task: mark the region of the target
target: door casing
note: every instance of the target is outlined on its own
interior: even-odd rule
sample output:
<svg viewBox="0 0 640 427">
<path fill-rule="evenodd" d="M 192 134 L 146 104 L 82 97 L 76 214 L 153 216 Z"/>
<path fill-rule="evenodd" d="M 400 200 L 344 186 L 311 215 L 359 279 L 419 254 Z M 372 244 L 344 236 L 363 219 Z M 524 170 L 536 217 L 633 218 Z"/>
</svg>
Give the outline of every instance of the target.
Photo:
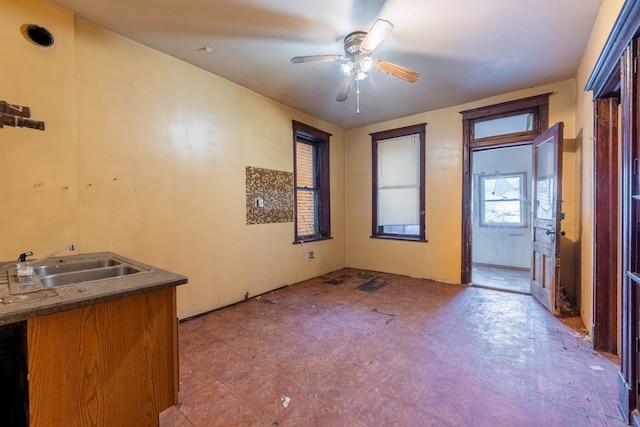
<svg viewBox="0 0 640 427">
<path fill-rule="evenodd" d="M 528 144 L 544 130 L 548 129 L 548 99 L 551 92 L 540 95 L 460 112 L 463 117 L 462 188 L 462 237 L 461 270 L 461 283 L 467 285 L 471 282 L 472 248 L 472 217 L 471 194 L 473 185 L 472 180 L 472 151 L 476 150 L 496 148 Z M 473 126 L 476 121 L 499 118 L 527 112 L 532 112 L 534 117 L 532 128 L 529 132 L 514 133 L 486 138 L 474 138 L 473 131 Z"/>
<path fill-rule="evenodd" d="M 621 359 L 619 382 L 618 405 L 626 421 L 640 425 L 637 396 L 640 391 L 638 383 L 638 323 L 640 316 L 638 309 L 637 288 L 627 271 L 638 271 L 637 245 L 639 238 L 637 229 L 632 225 L 640 214 L 632 199 L 633 187 L 637 187 L 638 169 L 637 165 L 638 151 L 638 119 L 640 115 L 638 104 L 640 86 L 638 82 L 638 50 L 634 39 L 640 32 L 640 1 L 628 0 L 624 4 L 585 87 L 586 91 L 593 91 L 594 107 L 595 138 L 601 138 L 596 143 L 595 155 L 603 155 L 596 145 L 607 143 L 607 129 L 613 129 L 613 118 L 599 123 L 598 116 L 603 113 L 604 100 L 620 96 L 621 110 L 619 120 L 622 138 L 620 148 L 622 152 L 618 169 L 621 180 L 619 215 L 621 226 L 619 237 L 621 267 L 620 271 L 621 291 L 620 323 L 621 337 L 619 352 Z M 598 274 L 594 274 L 594 321 L 602 323 L 594 329 L 594 338 L 602 333 L 608 334 L 612 326 L 607 323 L 607 316 L 599 316 L 599 311 L 606 310 L 606 304 L 612 304 L 613 290 L 598 278 L 607 271 L 600 270 Z M 598 240 L 595 240 L 594 263 L 605 269 L 605 253 L 597 249 Z M 594 222 L 604 222 L 612 220 L 605 216 L 609 209 L 594 212 Z M 598 238 L 597 227 L 594 231 L 594 239 Z"/>
</svg>

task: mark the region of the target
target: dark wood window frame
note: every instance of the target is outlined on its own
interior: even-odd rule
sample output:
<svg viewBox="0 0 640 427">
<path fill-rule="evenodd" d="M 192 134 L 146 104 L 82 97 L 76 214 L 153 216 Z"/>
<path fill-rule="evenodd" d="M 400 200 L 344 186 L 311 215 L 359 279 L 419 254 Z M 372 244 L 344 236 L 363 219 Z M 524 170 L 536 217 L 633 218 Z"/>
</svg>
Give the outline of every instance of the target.
<svg viewBox="0 0 640 427">
<path fill-rule="evenodd" d="M 372 141 L 372 231 L 371 238 L 426 242 L 425 219 L 425 156 L 426 150 L 425 145 L 426 123 L 423 123 L 410 126 L 373 133 L 370 134 Z M 393 233 L 385 233 L 381 231 L 378 225 L 377 213 L 378 209 L 378 196 L 377 173 L 378 164 L 377 145 L 379 141 L 407 136 L 416 134 L 419 135 L 420 144 L 419 153 L 420 159 L 419 184 L 419 235 L 414 235 Z"/>
<path fill-rule="evenodd" d="M 329 148 L 331 134 L 294 120 L 292 121 L 293 129 L 294 187 L 294 244 L 298 244 L 313 241 L 324 240 L 331 239 L 330 182 L 330 146 Z M 314 167 L 316 186 L 318 196 L 316 210 L 317 215 L 315 227 L 317 231 L 312 235 L 298 235 L 298 191 L 296 179 L 297 175 L 297 145 L 298 141 L 313 145 L 315 153 L 315 162 Z"/>
<path fill-rule="evenodd" d="M 472 237 L 472 176 L 471 153 L 476 150 L 523 145 L 529 143 L 544 130 L 548 129 L 548 100 L 550 93 L 540 95 L 459 112 L 463 115 L 463 150 L 462 205 L 462 245 L 461 284 L 469 284 L 471 279 L 472 247 L 471 243 Z M 518 115 L 531 112 L 534 116 L 532 130 L 525 132 L 519 132 L 482 138 L 474 138 L 473 129 L 476 122 Z"/>
</svg>

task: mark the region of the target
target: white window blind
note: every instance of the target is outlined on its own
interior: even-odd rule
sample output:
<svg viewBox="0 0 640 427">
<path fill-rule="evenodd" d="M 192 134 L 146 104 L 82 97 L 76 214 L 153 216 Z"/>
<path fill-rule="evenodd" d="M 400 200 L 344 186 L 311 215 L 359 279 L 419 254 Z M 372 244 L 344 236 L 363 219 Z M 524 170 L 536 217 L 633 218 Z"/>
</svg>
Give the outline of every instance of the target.
<svg viewBox="0 0 640 427">
<path fill-rule="evenodd" d="M 420 224 L 419 212 L 420 200 L 420 182 L 419 178 L 420 160 L 420 139 L 418 134 L 378 141 L 377 149 L 378 163 L 377 167 L 378 207 L 377 217 L 379 226 L 404 225 L 413 225 Z"/>
</svg>

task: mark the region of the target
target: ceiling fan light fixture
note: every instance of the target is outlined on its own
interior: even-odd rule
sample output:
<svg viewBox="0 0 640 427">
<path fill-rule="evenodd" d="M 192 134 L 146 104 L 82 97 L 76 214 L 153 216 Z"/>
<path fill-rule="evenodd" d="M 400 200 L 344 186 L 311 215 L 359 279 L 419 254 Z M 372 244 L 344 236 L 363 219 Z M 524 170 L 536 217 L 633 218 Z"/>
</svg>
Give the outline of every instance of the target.
<svg viewBox="0 0 640 427">
<path fill-rule="evenodd" d="M 341 70 L 345 76 L 349 76 L 352 72 L 354 68 L 354 64 L 353 62 L 349 60 L 350 61 L 346 61 L 341 64 L 340 67 Z"/>
<path fill-rule="evenodd" d="M 370 71 L 373 67 L 373 61 L 371 57 L 369 56 L 365 56 L 361 58 L 360 63 L 360 69 L 364 72 L 366 73 Z"/>
<path fill-rule="evenodd" d="M 346 100 L 355 81 L 357 104 L 356 112 L 359 113 L 359 97 L 360 93 L 359 82 L 367 78 L 369 73 L 375 69 L 411 83 L 417 82 L 421 74 L 399 65 L 378 59 L 374 60 L 371 56 L 372 52 L 383 39 L 393 30 L 394 26 L 388 21 L 379 18 L 368 32 L 362 31 L 355 31 L 344 37 L 344 55 L 323 55 L 297 56 L 292 58 L 291 62 L 295 64 L 309 62 L 332 61 L 340 61 L 339 67 L 344 77 L 336 98 L 336 102 L 342 102 Z"/>
</svg>

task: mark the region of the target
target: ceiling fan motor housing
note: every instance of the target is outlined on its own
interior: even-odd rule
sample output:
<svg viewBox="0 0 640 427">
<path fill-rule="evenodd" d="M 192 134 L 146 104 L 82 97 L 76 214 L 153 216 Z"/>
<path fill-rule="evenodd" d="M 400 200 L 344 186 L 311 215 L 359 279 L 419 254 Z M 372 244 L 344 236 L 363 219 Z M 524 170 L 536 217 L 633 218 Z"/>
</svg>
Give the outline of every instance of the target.
<svg viewBox="0 0 640 427">
<path fill-rule="evenodd" d="M 345 53 L 348 57 L 352 57 L 355 55 L 360 53 L 360 46 L 367 34 L 367 32 L 360 31 L 356 31 L 349 34 L 345 37 L 344 43 L 344 47 Z"/>
</svg>

